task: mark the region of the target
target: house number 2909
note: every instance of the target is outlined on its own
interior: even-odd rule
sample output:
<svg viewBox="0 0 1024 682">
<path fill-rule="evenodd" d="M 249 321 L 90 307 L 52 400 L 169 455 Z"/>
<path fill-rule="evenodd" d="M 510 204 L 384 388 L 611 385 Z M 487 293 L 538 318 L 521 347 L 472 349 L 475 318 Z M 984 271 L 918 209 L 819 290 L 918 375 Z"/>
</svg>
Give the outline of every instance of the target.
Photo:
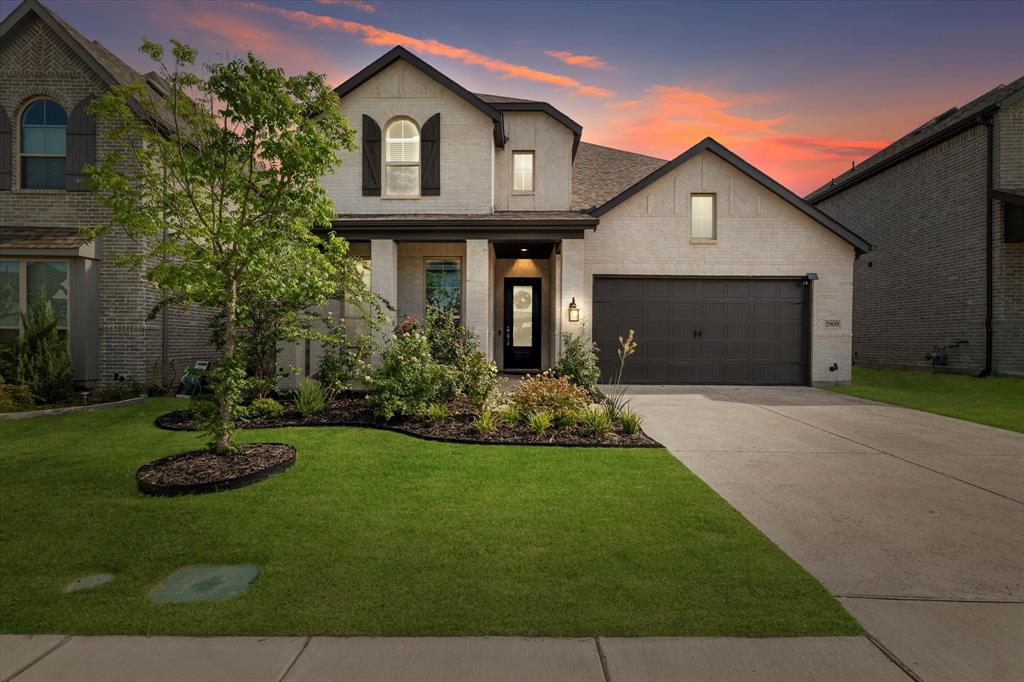
<svg viewBox="0 0 1024 682">
<path fill-rule="evenodd" d="M 825 328 L 840 328 L 840 320 L 825 320 L 824 323 Z"/>
</svg>

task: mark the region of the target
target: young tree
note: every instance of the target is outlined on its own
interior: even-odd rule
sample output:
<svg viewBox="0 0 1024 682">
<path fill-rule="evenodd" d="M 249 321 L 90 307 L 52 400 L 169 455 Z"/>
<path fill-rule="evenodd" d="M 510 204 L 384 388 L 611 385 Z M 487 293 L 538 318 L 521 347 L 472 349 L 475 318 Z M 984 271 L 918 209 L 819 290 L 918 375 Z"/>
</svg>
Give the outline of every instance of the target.
<svg viewBox="0 0 1024 682">
<path fill-rule="evenodd" d="M 95 229 L 96 234 L 120 226 L 139 244 L 135 251 L 118 255 L 122 264 L 141 269 L 146 279 L 166 294 L 163 303 L 204 306 L 216 312 L 214 339 L 222 354 L 212 377 L 217 409 L 208 426 L 218 454 L 234 450 L 234 418 L 246 379 L 243 357 L 239 349 L 240 324 L 258 318 L 246 301 L 281 301 L 288 305 L 317 306 L 337 296 L 365 297 L 344 241 L 329 233 L 320 235 L 312 228 L 329 224 L 334 208 L 319 179 L 337 164 L 339 149 L 354 150 L 354 132 L 340 112 L 338 98 L 318 73 L 289 77 L 252 55 L 206 66 L 204 74 L 196 67 L 197 51 L 173 39 L 170 64 L 164 61 L 164 47 L 146 40 L 139 49 L 157 63 L 167 94 L 156 99 L 144 85 L 113 88 L 91 105 L 90 113 L 108 124 L 106 136 L 117 144 L 100 163 L 90 168 L 91 185 L 113 216 L 108 224 Z"/>
</svg>

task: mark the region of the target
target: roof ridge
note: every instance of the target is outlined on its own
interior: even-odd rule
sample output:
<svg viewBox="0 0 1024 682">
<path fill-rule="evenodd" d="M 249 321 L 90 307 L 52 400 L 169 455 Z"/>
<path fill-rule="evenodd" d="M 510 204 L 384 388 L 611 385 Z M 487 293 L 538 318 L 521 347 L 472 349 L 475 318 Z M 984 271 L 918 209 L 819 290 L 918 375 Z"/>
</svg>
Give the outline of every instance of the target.
<svg viewBox="0 0 1024 682">
<path fill-rule="evenodd" d="M 585 140 L 581 140 L 581 145 L 585 144 L 592 147 L 599 147 L 617 152 L 624 153 L 648 159 L 664 162 L 668 162 L 669 160 L 663 158 L 628 150 L 592 142 L 589 142 Z"/>
</svg>

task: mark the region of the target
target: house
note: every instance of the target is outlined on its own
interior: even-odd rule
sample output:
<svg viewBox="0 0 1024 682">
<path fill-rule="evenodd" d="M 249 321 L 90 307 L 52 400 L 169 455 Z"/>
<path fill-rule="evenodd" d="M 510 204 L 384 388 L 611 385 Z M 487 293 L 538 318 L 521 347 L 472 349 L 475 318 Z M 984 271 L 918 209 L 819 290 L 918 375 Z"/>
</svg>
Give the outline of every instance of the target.
<svg viewBox="0 0 1024 682">
<path fill-rule="evenodd" d="M 359 150 L 340 153 L 342 164 L 322 180 L 338 211 L 331 226 L 366 260 L 372 290 L 394 305 L 395 319 L 421 315 L 432 306 L 449 307 L 478 338 L 483 350 L 506 372 L 536 372 L 557 362 L 561 332 L 582 332 L 596 339 L 605 376 L 617 369 L 618 337 L 634 328 L 640 348 L 627 364 L 624 380 L 637 383 L 826 384 L 850 381 L 852 272 L 855 256 L 868 250 L 870 244 L 709 138 L 668 161 L 583 142 L 581 126 L 549 103 L 471 92 L 404 48 L 396 47 L 337 87 L 343 112 L 358 134 Z M 314 372 L 317 352 L 298 347 L 284 361 Z"/>
<path fill-rule="evenodd" d="M 865 366 L 914 368 L 936 364 L 950 371 L 1024 376 L 1024 76 L 1007 85 L 1001 85 L 966 104 L 940 114 L 808 196 L 807 201 L 869 240 L 875 247 L 869 256 L 858 260 L 854 268 L 854 361 Z"/>
<path fill-rule="evenodd" d="M 121 379 L 173 381 L 192 361 L 212 358 L 206 314 L 165 307 L 154 319 L 148 319 L 159 294 L 135 273 L 116 265 L 110 255 L 138 248 L 117 230 L 90 243 L 78 228 L 97 225 L 110 219 L 83 183 L 83 167 L 107 151 L 111 143 L 102 137 L 103 123 L 98 124 L 84 111 L 89 102 L 112 86 L 139 83 L 159 89 L 156 76 L 137 73 L 98 43 L 88 39 L 36 0 L 25 0 L 0 23 L 0 342 L 9 343 L 21 333 L 20 312 L 26 311 L 42 290 L 46 292 L 71 347 L 75 382 L 86 387 Z"/>
</svg>

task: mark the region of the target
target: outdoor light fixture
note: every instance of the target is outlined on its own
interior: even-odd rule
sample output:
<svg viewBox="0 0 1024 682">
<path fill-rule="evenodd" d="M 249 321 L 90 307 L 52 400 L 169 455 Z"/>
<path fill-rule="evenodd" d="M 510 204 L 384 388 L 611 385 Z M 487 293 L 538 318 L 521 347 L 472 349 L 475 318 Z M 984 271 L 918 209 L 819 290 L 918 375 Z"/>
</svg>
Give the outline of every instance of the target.
<svg viewBox="0 0 1024 682">
<path fill-rule="evenodd" d="M 520 249 L 521 252 L 525 253 L 529 250 L 528 249 L 524 247 Z"/>
<path fill-rule="evenodd" d="M 814 281 L 818 279 L 818 274 L 813 272 L 812 272 L 806 274 L 806 280 L 809 281 Z"/>
<path fill-rule="evenodd" d="M 578 307 L 573 296 L 568 308 L 568 317 L 569 321 L 574 322 L 578 322 L 580 318 L 580 312 Z"/>
</svg>

